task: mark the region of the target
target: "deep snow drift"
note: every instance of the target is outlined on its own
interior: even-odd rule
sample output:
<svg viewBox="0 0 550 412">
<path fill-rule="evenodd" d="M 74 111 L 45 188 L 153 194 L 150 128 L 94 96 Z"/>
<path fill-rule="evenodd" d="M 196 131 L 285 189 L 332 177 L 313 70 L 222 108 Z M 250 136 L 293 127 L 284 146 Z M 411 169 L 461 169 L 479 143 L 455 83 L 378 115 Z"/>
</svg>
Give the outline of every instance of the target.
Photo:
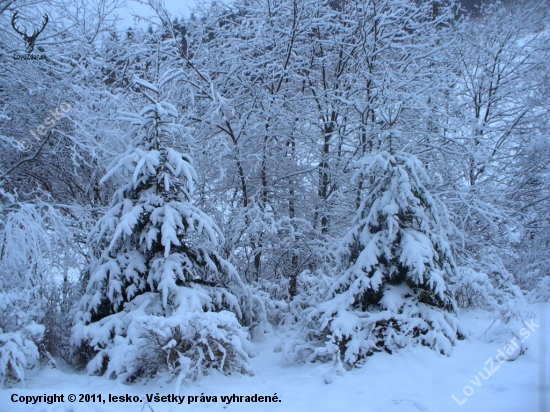
<svg viewBox="0 0 550 412">
<path fill-rule="evenodd" d="M 497 362 L 496 357 L 508 342 L 504 340 L 490 343 L 483 342 L 483 332 L 493 323 L 488 313 L 480 311 L 462 311 L 460 319 L 471 334 L 470 341 L 459 341 L 450 357 L 441 356 L 428 348 L 419 346 L 404 349 L 393 355 L 379 353 L 369 357 L 363 367 L 333 377 L 331 385 L 324 382 L 331 375 L 332 364 L 284 365 L 280 354 L 273 351 L 281 339 L 279 333 L 274 333 L 262 342 L 256 344 L 259 354 L 252 361 L 256 374 L 252 377 L 235 375 L 228 377 L 216 373 L 184 386 L 178 392 L 174 382 L 168 383 L 156 380 L 143 384 L 127 385 L 105 378 L 76 373 L 60 366 L 58 370 L 46 369 L 30 376 L 26 382 L 26 388 L 10 388 L 0 391 L 0 412 L 128 412 L 223 411 L 343 411 L 354 410 L 384 412 L 431 411 L 493 411 L 520 412 L 543 411 L 541 404 L 542 396 L 550 399 L 549 364 L 542 339 L 549 340 L 550 304 L 535 305 L 534 331 L 525 341 L 530 349 L 514 361 Z M 109 394 L 117 396 L 124 395 L 137 396 L 143 401 L 136 403 L 91 403 L 67 402 L 68 394 L 101 394 L 107 401 Z M 13 394 L 20 396 L 64 394 L 64 403 L 26 405 L 10 401 Z M 277 396 L 282 402 L 269 403 L 221 402 L 221 396 L 245 395 Z M 146 395 L 186 395 L 182 404 L 163 402 L 147 402 Z M 217 402 L 188 402 L 188 395 L 217 396 Z M 491 372 L 491 366 L 494 372 L 488 379 L 484 367 Z M 546 314 L 545 325 L 541 320 L 543 309 Z M 494 365 L 484 363 L 492 356 Z M 545 411 L 549 411 L 550 405 L 547 398 Z M 464 404 L 459 406 L 451 395 Z M 546 389 L 542 386 L 546 375 Z"/>
</svg>

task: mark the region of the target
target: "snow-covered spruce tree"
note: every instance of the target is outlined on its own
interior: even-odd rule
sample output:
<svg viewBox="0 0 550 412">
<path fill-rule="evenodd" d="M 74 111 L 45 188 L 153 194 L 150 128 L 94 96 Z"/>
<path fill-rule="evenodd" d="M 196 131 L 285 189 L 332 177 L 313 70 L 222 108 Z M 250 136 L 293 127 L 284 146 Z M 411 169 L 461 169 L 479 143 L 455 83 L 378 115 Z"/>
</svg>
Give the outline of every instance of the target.
<svg viewBox="0 0 550 412">
<path fill-rule="evenodd" d="M 165 102 L 154 102 L 142 110 L 132 122 L 133 145 L 113 161 L 103 182 L 121 171 L 127 182 L 115 193 L 108 212 L 101 218 L 90 236 L 90 246 L 98 253 L 98 259 L 87 271 L 87 289 L 79 305 L 72 336 L 76 356 L 87 365 L 88 372 L 128 381 L 155 376 L 165 372 L 179 380 L 193 379 L 213 368 L 225 373 L 235 372 L 253 374 L 248 358 L 254 354 L 247 330 L 238 320 L 248 316 L 243 310 L 251 296 L 234 268 L 216 252 L 216 246 L 223 237 L 213 220 L 191 203 L 196 174 L 189 157 L 170 148 L 169 143 L 173 137 L 171 119 L 178 115 L 174 106 Z"/>
<path fill-rule="evenodd" d="M 352 227 L 342 240 L 339 251 L 341 258 L 342 272 L 330 290 L 328 299 L 307 315 L 307 334 L 310 341 L 324 342 L 321 347 L 310 346 L 310 359 L 332 359 L 340 370 L 343 364 L 353 365 L 375 352 L 384 350 L 391 353 L 408 345 L 422 344 L 449 356 L 455 340 L 466 335 L 452 314 L 456 305 L 445 283 L 454 270 L 454 264 L 439 216 L 443 211 L 425 187 L 428 178 L 419 160 L 411 154 L 391 150 L 391 139 L 387 138 L 383 148 L 366 156 L 357 163 L 359 171 L 357 176 L 366 180 L 364 187 L 368 190 L 352 222 Z M 301 343 L 300 352 L 308 349 Z"/>
</svg>

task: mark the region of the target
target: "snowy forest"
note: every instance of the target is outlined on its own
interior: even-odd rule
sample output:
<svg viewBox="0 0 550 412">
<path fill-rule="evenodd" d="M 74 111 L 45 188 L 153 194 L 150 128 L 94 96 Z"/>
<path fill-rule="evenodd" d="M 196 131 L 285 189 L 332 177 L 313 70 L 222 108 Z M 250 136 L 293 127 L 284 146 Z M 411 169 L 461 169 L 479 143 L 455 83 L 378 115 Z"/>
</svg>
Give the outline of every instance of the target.
<svg viewBox="0 0 550 412">
<path fill-rule="evenodd" d="M 550 4 L 545 0 L 462 2 L 439 0 L 240 0 L 199 2 L 189 16 L 172 15 L 161 0 L 146 0 L 153 16 L 130 28 L 117 19 L 123 0 L 0 0 L 0 385 L 5 411 L 28 410 L 7 395 L 33 388 L 41 395 L 48 376 L 68 376 L 90 385 L 151 385 L 151 393 L 167 387 L 174 393 L 202 385 L 221 387 L 238 381 L 253 394 L 258 370 L 254 360 L 270 354 L 270 367 L 304 374 L 294 391 L 311 379 L 322 388 L 354 386 L 373 373 L 383 380 L 383 366 L 418 356 L 425 364 L 457 361 L 483 348 L 488 355 L 473 364 L 434 408 L 426 395 L 421 404 L 411 401 L 411 409 L 373 408 L 368 411 L 447 410 L 477 398 L 461 391 L 489 355 L 511 340 L 518 343 L 508 355 L 510 368 L 531 365 L 528 374 L 539 374 L 525 326 L 550 299 Z M 248 410 L 307 410 L 275 384 L 283 403 Z M 476 410 L 531 411 L 536 409 L 508 407 Z M 113 404 L 79 411 L 112 411 Z M 147 404 L 152 412 L 163 410 L 161 405 Z"/>
</svg>

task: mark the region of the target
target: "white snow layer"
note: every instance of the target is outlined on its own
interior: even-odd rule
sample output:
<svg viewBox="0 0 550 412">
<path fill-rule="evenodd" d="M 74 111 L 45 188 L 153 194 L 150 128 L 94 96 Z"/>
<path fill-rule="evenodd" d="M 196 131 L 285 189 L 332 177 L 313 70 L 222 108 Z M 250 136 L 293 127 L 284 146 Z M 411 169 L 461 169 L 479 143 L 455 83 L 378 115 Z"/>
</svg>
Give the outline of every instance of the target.
<svg viewBox="0 0 550 412">
<path fill-rule="evenodd" d="M 437 351 L 421 346 L 406 348 L 391 355 L 383 352 L 369 357 L 363 367 L 335 375 L 328 386 L 325 382 L 335 367 L 330 363 L 288 364 L 282 361 L 280 353 L 272 349 L 282 342 L 277 332 L 255 346 L 260 355 L 252 359 L 255 376 L 213 374 L 176 388 L 176 381 L 166 382 L 161 379 L 130 385 L 100 377 L 66 371 L 70 368 L 44 369 L 27 377 L 26 388 L 8 388 L 0 391 L 0 412 L 125 412 L 228 411 L 333 412 L 357 410 L 364 412 L 466 411 L 543 412 L 539 407 L 541 395 L 547 395 L 546 408 L 550 407 L 550 373 L 547 353 L 541 353 L 541 337 L 550 340 L 550 303 L 534 306 L 537 312 L 544 306 L 546 314 L 546 324 L 542 324 L 540 315 L 534 321 L 535 329 L 526 340 L 529 347 L 524 356 L 499 364 L 495 358 L 508 342 L 504 340 L 485 343 L 482 334 L 493 321 L 488 312 L 478 310 L 461 312 L 460 320 L 470 332 L 470 340 L 457 341 L 451 357 L 438 355 Z M 104 400 L 109 394 L 139 396 L 143 403 L 78 403 L 78 394 L 101 394 Z M 65 403 L 27 405 L 10 401 L 13 394 L 20 396 L 65 394 Z M 221 402 L 221 395 L 277 395 L 281 402 L 269 403 Z M 146 394 L 186 396 L 183 403 L 147 403 Z M 217 402 L 187 402 L 188 395 L 199 395 L 217 396 Z M 546 356 L 546 388 L 541 387 L 542 365 Z M 77 394 L 77 400 L 74 404 L 67 401 L 68 394 Z M 495 373 L 485 380 L 488 375 L 484 368 Z M 460 403 L 467 399 L 461 407 L 453 398 L 453 394 Z M 494 365 L 484 363 L 492 357 Z"/>
</svg>

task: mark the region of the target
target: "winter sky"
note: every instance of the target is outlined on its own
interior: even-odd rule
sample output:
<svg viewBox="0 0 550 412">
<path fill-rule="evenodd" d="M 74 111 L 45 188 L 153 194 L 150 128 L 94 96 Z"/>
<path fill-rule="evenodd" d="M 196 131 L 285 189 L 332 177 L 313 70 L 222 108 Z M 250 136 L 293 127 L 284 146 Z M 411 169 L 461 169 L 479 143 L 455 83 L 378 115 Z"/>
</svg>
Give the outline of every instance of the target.
<svg viewBox="0 0 550 412">
<path fill-rule="evenodd" d="M 154 14 L 149 7 L 134 0 L 128 0 L 125 8 L 119 12 L 120 17 L 122 17 L 124 27 L 134 25 L 134 20 L 132 16 L 134 13 L 144 17 L 151 16 Z M 184 15 L 189 16 L 191 10 L 195 5 L 195 0 L 163 0 L 169 12 L 174 16 Z"/>
<path fill-rule="evenodd" d="M 133 16 L 135 14 L 145 17 L 154 16 L 149 6 L 142 4 L 147 2 L 147 0 L 128 0 L 125 9 L 119 11 L 119 15 L 123 19 L 122 24 L 123 27 L 133 26 L 135 24 Z M 189 16 L 191 10 L 196 4 L 196 0 L 163 0 L 169 12 L 174 16 L 180 16 L 182 15 Z M 461 0 L 461 4 L 468 10 L 471 10 L 475 7 L 487 1 L 485 0 Z"/>
</svg>

